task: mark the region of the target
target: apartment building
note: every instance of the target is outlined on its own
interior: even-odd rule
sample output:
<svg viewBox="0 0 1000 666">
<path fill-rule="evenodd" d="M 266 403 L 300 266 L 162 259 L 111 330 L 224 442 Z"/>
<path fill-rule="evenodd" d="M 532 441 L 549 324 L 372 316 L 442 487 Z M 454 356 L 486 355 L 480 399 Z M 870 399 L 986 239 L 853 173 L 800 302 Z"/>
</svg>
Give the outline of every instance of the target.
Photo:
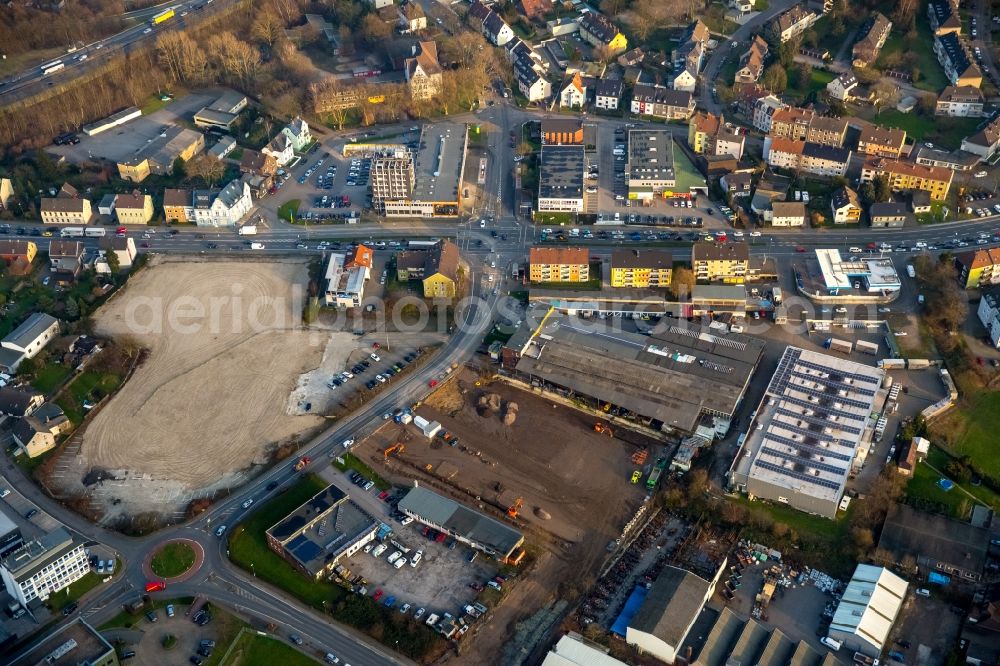
<svg viewBox="0 0 1000 666">
<path fill-rule="evenodd" d="M 172 189 L 168 188 L 164 190 L 163 201 L 163 206 L 164 218 L 166 222 L 182 222 L 186 223 L 195 221 L 193 201 L 193 196 L 191 190 L 181 189 Z"/>
<path fill-rule="evenodd" d="M 806 211 L 805 204 L 801 202 L 773 202 L 772 206 L 771 225 L 775 227 L 801 227 L 805 225 L 806 221 Z"/>
<path fill-rule="evenodd" d="M 867 123 L 861 131 L 858 142 L 858 154 L 881 157 L 892 159 L 898 159 L 902 153 L 906 138 L 906 132 L 900 129 L 880 127 Z"/>
<path fill-rule="evenodd" d="M 857 192 L 850 187 L 844 186 L 835 191 L 831 198 L 831 211 L 834 224 L 851 224 L 860 222 L 862 210 Z"/>
<path fill-rule="evenodd" d="M 839 75 L 826 85 L 826 89 L 831 98 L 845 102 L 849 101 L 855 97 L 854 92 L 857 88 L 858 82 L 856 78 L 852 72 L 846 72 Z"/>
<path fill-rule="evenodd" d="M 326 306 L 340 308 L 353 308 L 361 306 L 364 295 L 364 288 L 370 277 L 373 260 L 373 250 L 360 243 L 351 253 L 332 253 L 328 259 L 325 274 L 325 284 L 324 301 Z"/>
<path fill-rule="evenodd" d="M 981 87 L 983 79 L 982 71 L 971 56 L 966 45 L 957 33 L 949 33 L 934 37 L 933 49 L 938 60 L 952 85 Z"/>
<path fill-rule="evenodd" d="M 805 138 L 807 142 L 840 148 L 844 145 L 848 123 L 846 119 L 821 116 L 814 116 L 810 122 L 806 132 Z"/>
<path fill-rule="evenodd" d="M 972 135 L 963 139 L 961 145 L 961 150 L 978 156 L 982 162 L 990 159 L 1000 146 L 1000 116 L 992 120 L 981 130 Z"/>
<path fill-rule="evenodd" d="M 631 108 L 632 113 L 671 120 L 687 120 L 695 112 L 695 101 L 693 95 L 689 92 L 669 89 L 664 87 L 644 84 L 634 86 Z"/>
<path fill-rule="evenodd" d="M 819 19 L 821 15 L 802 5 L 795 5 L 781 14 L 770 22 L 766 28 L 766 33 L 770 41 L 782 44 L 796 38 L 807 30 Z"/>
<path fill-rule="evenodd" d="M 867 67 L 876 60 L 892 28 L 892 22 L 880 12 L 876 12 L 868 18 L 859 31 L 858 38 L 852 49 L 853 66 L 859 68 Z"/>
<path fill-rule="evenodd" d="M 115 212 L 119 224 L 127 225 L 131 224 L 138 225 L 144 225 L 149 223 L 153 216 L 153 204 L 151 195 L 141 193 L 136 189 L 129 193 L 119 194 L 116 199 Z"/>
<path fill-rule="evenodd" d="M 973 289 L 1000 284 L 1000 248 L 974 250 L 956 255 L 955 264 L 959 274 L 959 284 L 966 289 Z"/>
<path fill-rule="evenodd" d="M 869 182 L 877 176 L 886 176 L 892 191 L 924 190 L 930 193 L 931 198 L 937 200 L 943 200 L 947 197 L 954 174 L 952 170 L 946 168 L 925 166 L 899 160 L 889 160 L 877 158 L 869 158 L 864 164 L 861 174 L 861 182 Z"/>
<path fill-rule="evenodd" d="M 443 69 L 438 59 L 437 44 L 432 40 L 419 42 L 412 47 L 411 57 L 404 60 L 404 70 L 407 83 L 412 98 L 418 100 L 429 99 L 440 93 L 443 83 Z"/>
<path fill-rule="evenodd" d="M 758 81 L 763 72 L 765 63 L 769 52 L 769 47 L 766 41 L 759 35 L 755 35 L 747 51 L 742 54 L 739 63 L 739 68 L 734 77 L 734 83 L 754 83 Z"/>
<path fill-rule="evenodd" d="M 86 225 L 93 216 L 91 203 L 88 199 L 71 196 L 66 196 L 61 193 L 56 197 L 52 198 L 46 197 L 41 199 L 41 219 L 44 224 Z"/>
<path fill-rule="evenodd" d="M 869 208 L 869 215 L 870 223 L 873 228 L 899 228 L 904 226 L 912 217 L 905 204 L 894 202 L 875 202 Z"/>
<path fill-rule="evenodd" d="M 766 133 L 770 133 L 772 128 L 772 119 L 774 114 L 778 111 L 788 106 L 773 94 L 757 98 L 753 103 L 752 109 L 753 125 L 760 131 Z"/>
<path fill-rule="evenodd" d="M 765 137 L 764 151 L 767 164 L 771 166 L 810 173 L 824 177 L 844 176 L 850 161 L 851 150 L 803 141 Z"/>
<path fill-rule="evenodd" d="M 196 190 L 194 194 L 193 203 L 195 222 L 198 226 L 223 227 L 233 227 L 245 216 L 249 213 L 252 207 L 250 188 L 246 182 L 236 179 L 229 183 L 221 190 Z"/>
<path fill-rule="evenodd" d="M 408 199 L 414 187 L 415 177 L 414 165 L 412 156 L 405 154 L 398 156 L 378 156 L 373 159 L 370 172 L 373 209 L 380 214 L 385 214 L 385 201 Z"/>
<path fill-rule="evenodd" d="M 980 88 L 973 86 L 947 86 L 938 97 L 935 109 L 935 115 L 955 117 L 983 117 L 984 98 Z"/>
<path fill-rule="evenodd" d="M 749 264 L 749 246 L 743 242 L 720 243 L 702 240 L 695 243 L 692 247 L 692 267 L 697 281 L 720 282 L 735 284 L 741 284 L 745 282 Z"/>
<path fill-rule="evenodd" d="M 583 40 L 595 47 L 603 47 L 609 56 L 626 51 L 628 42 L 626 38 L 612 21 L 603 15 L 596 12 L 588 11 L 581 16 L 579 23 L 579 34 Z"/>
<path fill-rule="evenodd" d="M 928 19 L 932 30 L 936 36 L 942 36 L 948 34 L 953 34 L 957 35 L 961 34 L 962 28 L 962 22 L 957 10 L 957 2 L 953 4 L 951 0 L 931 0 L 928 4 Z"/>
<path fill-rule="evenodd" d="M 60 527 L 45 535 L 27 542 L 0 562 L 0 576 L 9 595 L 24 607 L 37 599 L 44 602 L 51 595 L 63 589 L 84 576 L 90 569 L 83 543 L 76 541 L 64 527 Z"/>
<path fill-rule="evenodd" d="M 770 135 L 777 138 L 784 138 L 799 141 L 805 141 L 810 124 L 815 116 L 815 111 L 794 107 L 784 107 L 775 111 L 771 118 Z"/>
<path fill-rule="evenodd" d="M 627 249 L 613 251 L 611 258 L 611 286 L 625 288 L 662 288 L 670 285 L 672 276 L 673 261 L 671 253 L 665 250 Z"/>
<path fill-rule="evenodd" d="M 529 255 L 529 278 L 531 282 L 586 282 L 590 279 L 589 272 L 590 257 L 588 248 L 572 247 L 531 247 Z"/>
</svg>

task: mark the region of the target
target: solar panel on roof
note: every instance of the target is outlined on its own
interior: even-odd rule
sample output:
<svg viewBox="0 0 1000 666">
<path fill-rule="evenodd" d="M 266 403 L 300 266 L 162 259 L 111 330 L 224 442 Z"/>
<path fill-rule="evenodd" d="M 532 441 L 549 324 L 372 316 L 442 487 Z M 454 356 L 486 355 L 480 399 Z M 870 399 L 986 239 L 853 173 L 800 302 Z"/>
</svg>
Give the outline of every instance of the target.
<svg viewBox="0 0 1000 666">
<path fill-rule="evenodd" d="M 842 475 L 846 472 L 845 468 L 833 466 L 820 461 L 811 454 L 797 457 L 808 461 L 808 467 L 835 474 Z M 764 446 L 762 451 L 787 460 L 796 460 L 795 458 L 791 458 L 788 453 L 770 447 Z M 807 449 L 804 447 L 799 450 L 809 453 Z"/>
<path fill-rule="evenodd" d="M 818 477 L 801 473 L 764 461 L 758 461 L 755 464 L 765 469 L 816 485 L 836 490 L 840 489 L 840 484 Z"/>
</svg>

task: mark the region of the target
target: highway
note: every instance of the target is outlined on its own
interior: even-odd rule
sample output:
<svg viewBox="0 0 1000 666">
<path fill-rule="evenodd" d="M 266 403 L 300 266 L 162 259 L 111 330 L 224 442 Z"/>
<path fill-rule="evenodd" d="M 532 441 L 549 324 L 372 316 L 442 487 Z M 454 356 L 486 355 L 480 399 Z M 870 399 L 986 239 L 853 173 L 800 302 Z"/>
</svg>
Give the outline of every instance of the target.
<svg viewBox="0 0 1000 666">
<path fill-rule="evenodd" d="M 151 44 L 162 31 L 186 28 L 234 4 L 238 0 L 180 0 L 176 2 L 154 8 L 148 8 L 123 15 L 127 18 L 142 19 L 141 23 L 108 37 L 83 46 L 59 58 L 53 58 L 44 65 L 60 60 L 64 67 L 46 76 L 40 66 L 31 67 L 0 81 L 0 103 L 7 104 L 36 95 L 48 87 L 69 82 L 81 75 L 98 67 L 117 55 L 131 53 L 140 43 L 147 41 Z M 150 26 L 147 18 L 170 6 L 176 7 L 176 16 L 157 26 Z"/>
</svg>

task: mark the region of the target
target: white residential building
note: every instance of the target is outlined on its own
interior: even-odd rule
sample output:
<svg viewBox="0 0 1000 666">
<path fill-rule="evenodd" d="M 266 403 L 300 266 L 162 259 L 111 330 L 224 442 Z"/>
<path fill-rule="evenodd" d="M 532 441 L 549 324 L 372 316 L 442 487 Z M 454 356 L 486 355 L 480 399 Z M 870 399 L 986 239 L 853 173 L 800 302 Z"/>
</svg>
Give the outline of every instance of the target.
<svg viewBox="0 0 1000 666">
<path fill-rule="evenodd" d="M 977 314 L 979 319 L 986 329 L 992 343 L 994 347 L 1000 348 L 1000 295 L 996 292 L 984 291 L 977 310 Z"/>
<path fill-rule="evenodd" d="M 369 279 L 372 265 L 373 251 L 364 245 L 359 245 L 350 255 L 342 253 L 332 253 L 328 261 L 325 276 L 326 285 L 324 299 L 327 307 L 348 308 L 361 307 L 365 285 Z"/>
<path fill-rule="evenodd" d="M 282 133 L 291 141 L 294 151 L 300 152 L 312 142 L 313 138 L 309 127 L 306 121 L 297 116 L 289 125 L 282 129 Z"/>
<path fill-rule="evenodd" d="M 294 147 L 291 139 L 283 133 L 280 133 L 261 150 L 262 153 L 273 156 L 279 166 L 284 166 L 291 162 L 294 158 Z"/>
<path fill-rule="evenodd" d="M 194 209 L 196 226 L 204 227 L 234 227 L 245 216 L 249 213 L 252 207 L 252 200 L 249 185 L 244 181 L 237 179 L 227 184 L 221 191 L 197 190 L 194 196 Z"/>
<path fill-rule="evenodd" d="M 577 72 L 570 80 L 560 93 L 559 98 L 559 107 L 577 108 L 581 108 L 585 105 L 587 96 L 587 89 L 583 82 L 581 75 Z"/>
<path fill-rule="evenodd" d="M 83 577 L 91 568 L 82 542 L 76 542 L 64 527 L 60 527 L 38 539 L 30 541 L 0 561 L 0 576 L 8 593 L 24 607 L 35 600 L 44 601 L 50 596 Z"/>
<path fill-rule="evenodd" d="M 624 90 L 624 82 L 620 79 L 599 79 L 596 85 L 595 102 L 595 107 L 599 109 L 608 110 L 618 110 Z"/>
<path fill-rule="evenodd" d="M 0 341 L 0 366 L 13 372 L 24 358 L 32 358 L 42 351 L 47 344 L 59 334 L 59 321 L 47 313 L 34 313 L 19 326 Z"/>
<path fill-rule="evenodd" d="M 774 95 L 769 95 L 759 99 L 754 103 L 753 112 L 753 126 L 765 134 L 770 132 L 771 128 L 771 120 L 774 113 L 779 110 L 788 106 Z"/>
</svg>

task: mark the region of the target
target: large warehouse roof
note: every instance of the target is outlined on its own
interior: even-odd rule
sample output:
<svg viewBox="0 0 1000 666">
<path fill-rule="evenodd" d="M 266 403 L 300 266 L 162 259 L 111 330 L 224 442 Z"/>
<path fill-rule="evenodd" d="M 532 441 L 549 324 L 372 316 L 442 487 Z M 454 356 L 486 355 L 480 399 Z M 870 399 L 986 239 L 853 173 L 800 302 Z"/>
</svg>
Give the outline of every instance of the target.
<svg viewBox="0 0 1000 666">
<path fill-rule="evenodd" d="M 763 351 L 764 341 L 748 336 L 717 332 L 697 325 L 667 324 L 649 336 L 621 331 L 604 323 L 553 313 L 539 327 L 522 348 L 516 371 L 568 388 L 581 394 L 626 408 L 642 416 L 685 431 L 694 431 L 703 413 L 731 416 L 742 398 L 747 383 Z M 529 322 L 539 318 L 527 317 Z"/>
<path fill-rule="evenodd" d="M 857 449 L 864 435 L 884 374 L 882 370 L 844 359 L 795 347 L 788 347 L 779 362 L 744 444 L 750 455 L 738 456 L 737 474 L 833 503 L 839 502 Z"/>
<path fill-rule="evenodd" d="M 884 646 L 890 631 L 905 598 L 907 582 L 883 568 L 865 564 L 859 564 L 841 599 L 834 614 L 830 627 L 831 632 L 837 631 L 853 634 L 871 644 L 879 650 Z"/>
<path fill-rule="evenodd" d="M 570 633 L 562 637 L 548 654 L 541 666 L 625 666 L 626 662 L 621 661 L 607 654 L 608 648 L 601 646 L 595 646 L 583 640 L 578 634 Z"/>
<path fill-rule="evenodd" d="M 680 647 L 692 625 L 700 613 L 705 602 L 711 583 L 694 574 L 674 566 L 666 566 L 658 576 L 640 609 L 629 623 L 629 629 L 653 635 L 676 649 Z"/>
<path fill-rule="evenodd" d="M 466 507 L 451 499 L 437 494 L 419 485 L 411 489 L 398 505 L 399 510 L 413 515 L 419 519 L 441 527 L 455 535 L 490 549 L 506 557 L 523 542 L 523 534 L 500 522 Z"/>
</svg>

